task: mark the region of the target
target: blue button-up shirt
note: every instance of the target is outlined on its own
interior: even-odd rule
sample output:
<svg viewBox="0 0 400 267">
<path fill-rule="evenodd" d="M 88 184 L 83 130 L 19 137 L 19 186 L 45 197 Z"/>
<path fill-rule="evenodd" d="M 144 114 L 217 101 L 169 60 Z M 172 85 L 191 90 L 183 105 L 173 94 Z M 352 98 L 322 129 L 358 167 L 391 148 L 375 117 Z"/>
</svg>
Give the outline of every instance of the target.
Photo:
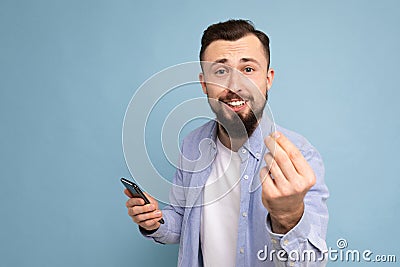
<svg viewBox="0 0 400 267">
<path fill-rule="evenodd" d="M 326 202 L 328 195 L 328 190 L 324 182 L 324 167 L 320 154 L 306 139 L 298 134 L 278 126 L 275 128 L 287 137 L 296 145 L 315 172 L 316 178 L 316 183 L 306 195 L 304 200 L 305 208 L 302 218 L 294 228 L 284 235 L 272 233 L 268 212 L 262 203 L 262 189 L 260 185 L 259 171 L 265 164 L 262 156 L 270 151 L 265 147 L 263 140 L 273 129 L 269 121 L 262 119 L 260 124 L 248 140 L 239 150 L 241 158 L 241 178 L 240 215 L 238 226 L 236 256 L 236 266 L 322 266 L 326 264 L 320 260 L 323 253 L 327 249 L 325 239 L 328 220 L 328 213 Z M 184 139 L 181 148 L 180 166 L 177 170 L 174 178 L 170 196 L 170 204 L 163 209 L 164 222 L 156 232 L 149 234 L 142 230 L 142 234 L 160 243 L 180 243 L 178 262 L 178 266 L 188 266 L 192 267 L 203 266 L 200 238 L 203 190 L 211 171 L 213 161 L 216 155 L 217 122 L 211 121 L 192 132 Z"/>
</svg>

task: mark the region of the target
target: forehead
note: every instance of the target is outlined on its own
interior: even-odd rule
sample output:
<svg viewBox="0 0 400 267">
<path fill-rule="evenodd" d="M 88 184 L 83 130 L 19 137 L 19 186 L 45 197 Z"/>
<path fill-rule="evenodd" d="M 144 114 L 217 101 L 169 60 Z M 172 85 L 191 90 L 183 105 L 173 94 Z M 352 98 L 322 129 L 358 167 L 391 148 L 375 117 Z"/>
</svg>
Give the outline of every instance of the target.
<svg viewBox="0 0 400 267">
<path fill-rule="evenodd" d="M 204 53 L 204 61 L 216 61 L 222 59 L 226 59 L 229 61 L 238 61 L 242 58 L 256 58 L 259 62 L 267 64 L 267 58 L 266 60 L 265 50 L 260 40 L 255 36 L 255 35 L 251 34 L 234 41 L 220 40 L 213 41 L 206 49 Z"/>
</svg>

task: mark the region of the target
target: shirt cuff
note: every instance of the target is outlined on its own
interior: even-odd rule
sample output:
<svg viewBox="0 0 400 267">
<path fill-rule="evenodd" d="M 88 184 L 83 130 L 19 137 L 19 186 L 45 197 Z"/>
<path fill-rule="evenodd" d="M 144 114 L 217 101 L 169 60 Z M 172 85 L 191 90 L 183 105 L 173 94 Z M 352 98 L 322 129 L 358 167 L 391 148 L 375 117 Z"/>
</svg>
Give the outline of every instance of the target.
<svg viewBox="0 0 400 267">
<path fill-rule="evenodd" d="M 269 214 L 268 214 L 266 218 L 266 227 L 269 234 L 271 240 L 271 244 L 272 244 L 275 250 L 279 250 L 283 248 L 281 246 L 280 243 L 281 241 L 284 236 L 283 234 L 279 234 L 275 233 L 272 231 L 272 227 L 271 218 Z"/>
<path fill-rule="evenodd" d="M 276 250 L 283 249 L 288 252 L 294 250 L 298 250 L 302 244 L 309 242 L 320 251 L 326 250 L 326 244 L 324 240 L 318 236 L 319 228 L 312 224 L 312 214 L 308 210 L 306 206 L 303 214 L 298 224 L 285 234 L 279 234 L 272 232 L 271 221 L 270 214 L 267 215 L 266 223 L 266 227 L 274 247 Z"/>
<path fill-rule="evenodd" d="M 163 242 L 165 237 L 167 236 L 168 228 L 166 221 L 164 224 L 160 224 L 160 227 L 157 229 L 153 231 L 149 231 L 139 226 L 139 230 L 140 232 L 145 238 L 152 239 L 156 242 L 159 243 L 164 244 L 167 242 Z"/>
</svg>

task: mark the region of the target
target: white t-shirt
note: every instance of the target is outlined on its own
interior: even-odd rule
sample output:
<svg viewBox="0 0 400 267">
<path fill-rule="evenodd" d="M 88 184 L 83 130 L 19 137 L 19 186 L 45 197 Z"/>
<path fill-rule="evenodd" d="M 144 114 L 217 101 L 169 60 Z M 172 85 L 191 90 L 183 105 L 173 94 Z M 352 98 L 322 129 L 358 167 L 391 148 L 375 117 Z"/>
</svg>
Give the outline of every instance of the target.
<svg viewBox="0 0 400 267">
<path fill-rule="evenodd" d="M 217 137 L 217 156 L 213 163 L 212 169 L 204 190 L 204 205 L 202 211 L 200 235 L 204 266 L 206 267 L 235 266 L 236 258 L 236 247 L 238 231 L 238 223 L 240 208 L 240 167 L 241 159 L 238 153 L 232 151 L 224 146 Z"/>
</svg>

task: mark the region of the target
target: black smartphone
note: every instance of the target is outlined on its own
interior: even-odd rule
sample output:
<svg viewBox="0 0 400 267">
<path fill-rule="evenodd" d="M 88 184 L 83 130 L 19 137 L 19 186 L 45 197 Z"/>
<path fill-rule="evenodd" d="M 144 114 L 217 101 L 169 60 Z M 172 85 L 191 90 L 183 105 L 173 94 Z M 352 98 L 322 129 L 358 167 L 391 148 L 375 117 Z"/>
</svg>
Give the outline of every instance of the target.
<svg viewBox="0 0 400 267">
<path fill-rule="evenodd" d="M 124 178 L 122 178 L 120 179 L 122 183 L 129 191 L 133 196 L 134 197 L 139 197 L 143 199 L 145 203 L 146 204 L 150 204 L 150 202 L 143 192 L 137 184 Z M 164 221 L 162 217 L 159 221 L 162 224 L 164 224 Z"/>
</svg>

